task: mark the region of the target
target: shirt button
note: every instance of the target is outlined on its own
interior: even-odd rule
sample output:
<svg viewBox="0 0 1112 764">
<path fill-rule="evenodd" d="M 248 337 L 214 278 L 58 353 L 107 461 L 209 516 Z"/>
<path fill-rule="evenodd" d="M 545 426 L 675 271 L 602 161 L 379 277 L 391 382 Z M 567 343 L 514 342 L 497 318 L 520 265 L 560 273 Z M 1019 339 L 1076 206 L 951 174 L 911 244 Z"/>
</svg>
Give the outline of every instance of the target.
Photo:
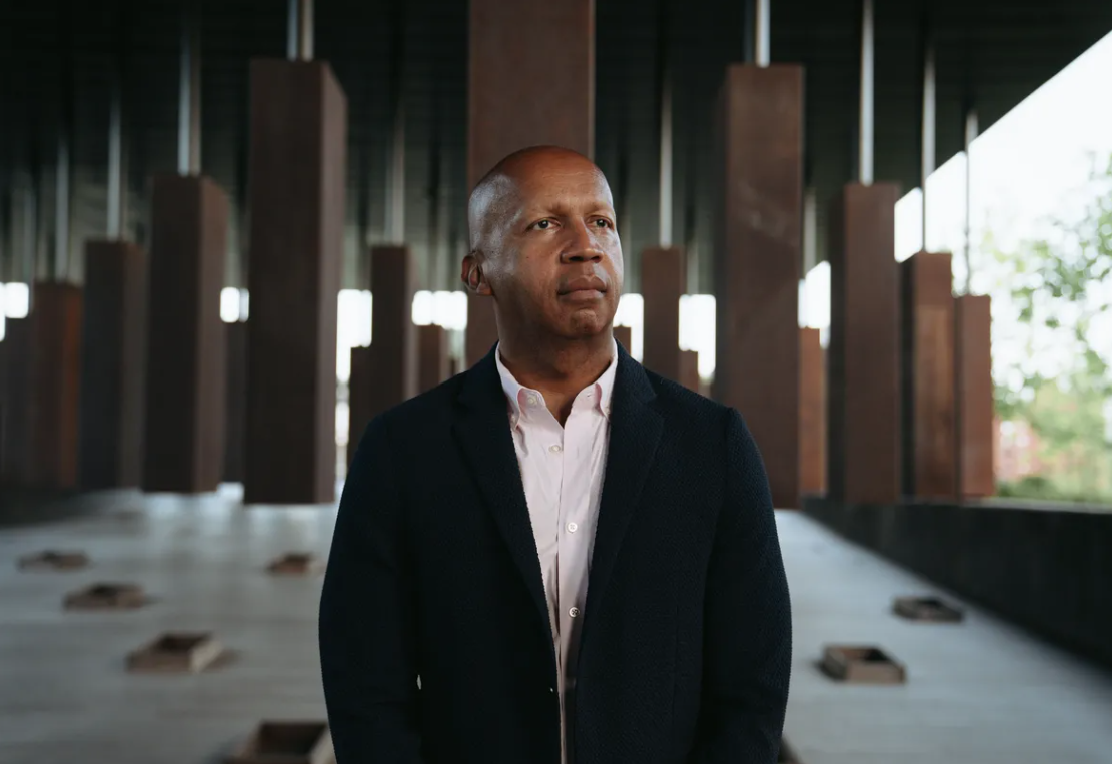
<svg viewBox="0 0 1112 764">
<path fill-rule="evenodd" d="M 536 406 L 538 402 L 537 396 L 532 395 L 527 396 L 527 404 L 531 406 Z"/>
<path fill-rule="evenodd" d="M 556 454 L 562 452 L 562 446 L 558 445 L 552 445 L 549 449 L 551 453 Z"/>
<path fill-rule="evenodd" d="M 576 618 L 580 615 L 581 611 L 578 607 L 572 607 L 569 612 L 569 614 L 572 618 Z"/>
<path fill-rule="evenodd" d="M 575 533 L 578 529 L 578 525 L 574 522 L 570 522 L 567 526 L 568 533 Z"/>
</svg>

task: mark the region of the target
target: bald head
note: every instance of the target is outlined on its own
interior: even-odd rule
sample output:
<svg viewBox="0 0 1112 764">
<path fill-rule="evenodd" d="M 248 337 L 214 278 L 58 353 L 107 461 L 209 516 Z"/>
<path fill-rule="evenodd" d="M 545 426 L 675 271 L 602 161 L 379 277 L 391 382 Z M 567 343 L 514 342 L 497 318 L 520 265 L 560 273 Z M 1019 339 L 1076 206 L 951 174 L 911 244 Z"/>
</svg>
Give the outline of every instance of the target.
<svg viewBox="0 0 1112 764">
<path fill-rule="evenodd" d="M 572 173 L 590 173 L 602 182 L 609 201 L 610 190 L 603 173 L 589 158 L 572 150 L 554 146 L 535 146 L 516 151 L 498 162 L 476 185 L 469 196 L 468 213 L 469 247 L 472 252 L 479 251 L 487 253 L 501 249 L 495 241 L 521 210 L 532 187 L 554 176 Z"/>
</svg>

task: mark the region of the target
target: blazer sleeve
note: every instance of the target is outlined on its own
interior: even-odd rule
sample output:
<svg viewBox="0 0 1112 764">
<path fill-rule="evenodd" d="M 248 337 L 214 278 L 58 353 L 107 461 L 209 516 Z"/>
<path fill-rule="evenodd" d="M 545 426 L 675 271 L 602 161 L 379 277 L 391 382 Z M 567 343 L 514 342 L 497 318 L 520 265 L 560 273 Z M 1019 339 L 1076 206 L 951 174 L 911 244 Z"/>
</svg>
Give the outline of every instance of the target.
<svg viewBox="0 0 1112 764">
<path fill-rule="evenodd" d="M 395 478 L 386 422 L 382 415 L 371 422 L 359 443 L 342 493 L 321 595 L 319 619 L 319 647 L 325 700 L 337 764 L 387 763 L 394 764 L 419 764 L 421 758 L 415 637 L 414 582 L 403 518 L 404 508 Z"/>
<path fill-rule="evenodd" d="M 690 764 L 774 764 L 777 760 L 788 696 L 792 651 L 791 606 L 767 475 L 757 446 L 737 410 L 730 410 L 726 430 L 726 493 L 708 573 L 705 614 L 703 694 L 697 746 L 689 760 Z"/>
</svg>

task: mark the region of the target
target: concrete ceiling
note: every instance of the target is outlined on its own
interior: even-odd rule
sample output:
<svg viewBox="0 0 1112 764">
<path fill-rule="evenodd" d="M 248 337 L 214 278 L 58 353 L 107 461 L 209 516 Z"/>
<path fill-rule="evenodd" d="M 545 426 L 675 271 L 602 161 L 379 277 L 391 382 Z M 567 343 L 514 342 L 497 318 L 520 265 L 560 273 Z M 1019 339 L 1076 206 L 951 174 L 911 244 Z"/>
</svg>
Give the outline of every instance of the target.
<svg viewBox="0 0 1112 764">
<path fill-rule="evenodd" d="M 178 0 L 13 0 L 0 4 L 0 160 L 6 197 L 11 195 L 13 170 L 39 166 L 42 180 L 41 229 L 51 231 L 57 126 L 70 107 L 74 133 L 73 220 L 75 254 L 85 237 L 103 235 L 110 92 L 115 61 L 122 60 L 130 108 L 128 123 L 133 236 L 144 238 L 144 189 L 151 173 L 175 171 L 181 4 Z M 422 286 L 452 289 L 464 239 L 467 6 L 463 0 L 316 0 L 316 57 L 330 62 L 349 99 L 347 284 L 353 286 L 359 239 L 383 240 L 394 85 L 399 71 L 406 116 L 406 236 L 420 257 Z M 709 291 L 713 199 L 710 193 L 710 118 L 725 66 L 745 56 L 744 0 L 597 0 L 597 158 L 629 211 L 622 230 L 633 289 L 638 288 L 638 253 L 657 240 L 659 151 L 657 82 L 663 50 L 674 76 L 675 149 L 674 238 L 691 249 L 693 290 Z M 975 104 L 984 130 L 1112 29 L 1112 2 L 1083 0 L 1052 4 L 1030 0 L 876 0 L 876 179 L 897 181 L 905 191 L 918 186 L 920 71 L 923 29 L 930 29 L 937 49 L 937 164 L 961 150 L 964 107 Z M 772 0 L 772 59 L 806 66 L 807 175 L 822 203 L 853 175 L 857 111 L 859 2 L 855 0 Z M 246 196 L 247 62 L 253 56 L 285 56 L 286 14 L 284 0 L 208 0 L 201 9 L 203 166 L 241 206 Z M 237 236 L 232 231 L 228 280 L 234 284 L 239 276 Z M 22 252 L 10 235 L 1 239 L 7 258 Z M 73 255 L 70 275 L 80 279 L 80 257 Z M 18 210 L 5 227 L 16 231 L 22 218 Z"/>
</svg>

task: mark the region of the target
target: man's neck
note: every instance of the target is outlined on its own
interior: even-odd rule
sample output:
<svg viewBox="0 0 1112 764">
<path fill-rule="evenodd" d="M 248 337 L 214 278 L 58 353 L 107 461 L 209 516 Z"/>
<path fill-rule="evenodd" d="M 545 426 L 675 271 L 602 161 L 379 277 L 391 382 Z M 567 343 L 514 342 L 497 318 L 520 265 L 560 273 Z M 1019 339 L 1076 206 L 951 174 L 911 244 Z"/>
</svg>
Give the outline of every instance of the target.
<svg viewBox="0 0 1112 764">
<path fill-rule="evenodd" d="M 520 341 L 510 337 L 500 339 L 498 351 L 503 363 L 520 385 L 537 391 L 542 394 L 549 410 L 561 424 L 565 423 L 575 399 L 581 391 L 595 382 L 615 359 L 612 330 L 607 330 L 595 336 L 573 340 L 556 339 Z"/>
</svg>

